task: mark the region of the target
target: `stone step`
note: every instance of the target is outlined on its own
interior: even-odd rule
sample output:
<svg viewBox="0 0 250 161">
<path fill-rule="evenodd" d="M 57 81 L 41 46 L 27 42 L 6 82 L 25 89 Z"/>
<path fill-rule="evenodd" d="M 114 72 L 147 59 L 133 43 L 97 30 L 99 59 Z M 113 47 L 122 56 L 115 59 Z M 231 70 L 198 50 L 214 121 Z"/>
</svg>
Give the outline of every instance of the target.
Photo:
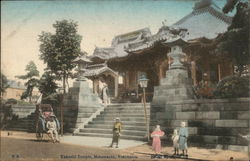
<svg viewBox="0 0 250 161">
<path fill-rule="evenodd" d="M 144 106 L 142 105 L 138 106 L 108 106 L 105 108 L 127 108 L 129 109 L 134 108 L 132 109 L 137 108 L 144 108 Z M 146 108 L 150 108 L 150 106 L 146 106 Z"/>
<path fill-rule="evenodd" d="M 112 137 L 113 135 L 112 134 L 108 134 L 94 133 L 85 133 L 81 132 L 74 135 L 81 136 L 87 136 L 100 137 L 104 137 L 109 138 L 111 139 L 110 141 L 111 143 Z M 127 135 L 123 135 L 119 138 L 122 139 L 132 140 L 145 141 L 146 139 L 146 137 L 145 136 L 141 137 L 143 136 L 135 136 Z"/>
<path fill-rule="evenodd" d="M 132 113 L 128 114 L 124 113 L 126 114 L 122 113 L 109 113 L 101 112 L 102 115 L 105 114 L 105 117 L 121 117 L 119 118 L 126 117 L 144 117 L 144 113 L 136 114 Z M 150 117 L 149 113 L 147 116 Z"/>
<path fill-rule="evenodd" d="M 142 131 L 146 131 L 146 127 L 144 126 L 132 126 L 132 125 L 130 126 L 122 125 L 122 129 L 127 130 L 133 130 Z M 100 128 L 107 129 L 112 129 L 113 127 L 113 125 L 108 125 L 94 124 L 90 124 L 85 126 L 87 128 L 98 128 L 102 129 Z"/>
<path fill-rule="evenodd" d="M 113 113 L 122 113 L 120 112 L 125 113 L 144 113 L 144 109 L 105 109 L 104 112 Z M 147 110 L 148 112 L 151 110 Z"/>
<path fill-rule="evenodd" d="M 127 121 L 122 121 L 122 125 L 126 125 L 139 126 L 145 126 L 145 122 L 141 122 Z M 114 123 L 114 121 L 105 121 L 107 120 L 103 121 L 99 120 L 98 121 L 94 121 L 93 123 L 93 121 L 88 124 L 91 125 L 89 124 L 101 125 L 113 125 Z"/>
<path fill-rule="evenodd" d="M 121 119 L 121 122 L 127 121 L 140 122 L 146 121 L 145 120 L 145 118 L 143 117 L 140 118 L 136 117 L 124 117 L 119 119 Z M 92 120 L 95 121 L 112 121 L 116 118 L 114 117 L 107 117 L 102 115 L 100 116 L 99 116 Z"/>
<path fill-rule="evenodd" d="M 80 117 L 86 118 L 90 117 L 93 113 L 89 113 L 88 112 L 84 113 L 72 114 L 64 114 L 64 117 L 75 118 L 77 117 L 82 118 Z"/>
<path fill-rule="evenodd" d="M 113 133 L 112 131 L 112 127 L 111 129 L 107 129 L 91 128 L 83 128 L 85 129 L 80 129 L 80 132 L 91 133 L 98 133 L 107 134 L 111 134 Z M 128 135 L 140 136 L 144 136 L 146 132 L 147 131 L 142 131 L 126 130 L 122 130 L 121 134 Z"/>
<path fill-rule="evenodd" d="M 87 112 L 92 113 L 97 111 L 99 109 L 97 108 L 81 108 L 77 111 L 80 113 L 84 113 Z"/>
<path fill-rule="evenodd" d="M 116 103 L 108 105 L 108 107 L 117 106 L 143 106 L 143 103 Z M 150 106 L 150 103 L 146 103 L 146 106 Z"/>
<path fill-rule="evenodd" d="M 65 123 L 66 121 L 71 122 L 83 122 L 89 118 L 87 117 L 77 118 L 69 117 L 65 117 L 64 119 Z M 60 118 L 59 119 L 60 121 Z"/>
<path fill-rule="evenodd" d="M 27 106 L 15 105 L 10 108 L 15 109 L 34 109 L 35 110 L 36 109 L 35 105 L 28 106 L 27 104 Z"/>
<path fill-rule="evenodd" d="M 7 130 L 16 131 L 28 131 L 28 129 L 26 128 L 14 128 L 11 127 L 7 128 Z"/>
<path fill-rule="evenodd" d="M 30 114 L 20 113 L 13 113 L 20 119 L 21 117 L 21 119 L 29 117 Z"/>
<path fill-rule="evenodd" d="M 29 123 L 25 122 L 21 122 L 17 124 L 16 123 L 12 124 L 9 124 L 9 127 L 28 127 L 33 126 L 36 124 L 32 122 L 27 122 Z"/>
</svg>

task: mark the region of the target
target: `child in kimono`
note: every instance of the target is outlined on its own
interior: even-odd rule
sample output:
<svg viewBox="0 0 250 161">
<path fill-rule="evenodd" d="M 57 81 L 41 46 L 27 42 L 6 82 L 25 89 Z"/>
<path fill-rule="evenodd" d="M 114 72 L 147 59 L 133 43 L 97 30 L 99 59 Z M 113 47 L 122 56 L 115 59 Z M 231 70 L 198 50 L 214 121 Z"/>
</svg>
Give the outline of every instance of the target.
<svg viewBox="0 0 250 161">
<path fill-rule="evenodd" d="M 179 149 L 182 150 L 182 155 L 184 156 L 188 156 L 187 151 L 188 147 L 187 146 L 188 130 L 188 128 L 186 126 L 186 122 L 181 122 L 181 127 L 179 131 Z"/>
<path fill-rule="evenodd" d="M 172 155 L 179 155 L 179 137 L 177 129 L 174 129 L 174 131 L 172 137 L 173 144 L 174 150 L 174 154 Z"/>
<path fill-rule="evenodd" d="M 161 132 L 160 125 L 157 125 L 155 129 L 151 134 L 151 136 L 153 139 L 152 147 L 156 154 L 159 154 L 161 151 L 161 142 L 160 137 L 164 136 L 165 133 L 162 131 Z"/>
<path fill-rule="evenodd" d="M 116 118 L 115 120 L 117 121 L 114 123 L 113 130 L 113 136 L 111 145 L 108 147 L 113 147 L 113 144 L 116 143 L 116 148 L 120 148 L 118 147 L 119 141 L 121 134 L 122 123 L 120 122 L 120 118 Z"/>
</svg>

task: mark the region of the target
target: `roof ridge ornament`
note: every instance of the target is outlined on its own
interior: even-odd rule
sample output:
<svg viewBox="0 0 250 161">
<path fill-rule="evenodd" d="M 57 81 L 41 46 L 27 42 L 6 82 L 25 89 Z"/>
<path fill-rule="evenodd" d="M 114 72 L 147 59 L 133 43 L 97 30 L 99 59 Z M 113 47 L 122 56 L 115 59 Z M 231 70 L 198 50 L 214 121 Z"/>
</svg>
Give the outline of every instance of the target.
<svg viewBox="0 0 250 161">
<path fill-rule="evenodd" d="M 208 7 L 212 5 L 218 8 L 219 10 L 220 8 L 212 1 L 214 0 L 201 0 L 198 2 L 196 2 L 193 9 L 196 10 Z"/>
</svg>

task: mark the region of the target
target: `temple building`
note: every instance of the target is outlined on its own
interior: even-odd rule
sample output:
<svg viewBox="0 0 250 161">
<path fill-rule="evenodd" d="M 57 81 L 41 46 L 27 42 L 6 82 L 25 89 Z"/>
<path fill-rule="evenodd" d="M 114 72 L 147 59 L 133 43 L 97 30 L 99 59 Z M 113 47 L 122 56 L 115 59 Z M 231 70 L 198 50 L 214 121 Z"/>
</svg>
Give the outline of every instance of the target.
<svg viewBox="0 0 250 161">
<path fill-rule="evenodd" d="M 110 95 L 117 100 L 122 101 L 138 102 L 140 99 L 141 90 L 138 85 L 138 81 L 144 74 L 149 80 L 148 88 L 146 90 L 147 101 L 151 101 L 153 96 L 154 87 L 159 85 L 161 78 L 165 77 L 168 69 L 172 61 L 168 55 L 170 48 L 164 42 L 176 38 L 180 38 L 187 42 L 187 45 L 182 49 L 187 56 L 182 60 L 185 64 L 192 82 L 195 87 L 205 76 L 207 80 L 215 84 L 224 77 L 232 74 L 234 70 L 234 66 L 229 58 L 221 58 L 213 56 L 213 46 L 214 40 L 220 33 L 224 33 L 229 25 L 231 24 L 232 18 L 224 14 L 219 7 L 210 0 L 203 0 L 196 3 L 192 12 L 170 26 L 163 25 L 156 34 L 152 34 L 149 28 L 145 28 L 119 35 L 114 37 L 110 47 L 102 48 L 96 47 L 93 54 L 90 58 L 92 62 L 87 68 L 85 76 L 93 80 L 94 92 L 99 93 L 99 83 L 103 81 L 107 83 L 110 90 Z"/>
</svg>

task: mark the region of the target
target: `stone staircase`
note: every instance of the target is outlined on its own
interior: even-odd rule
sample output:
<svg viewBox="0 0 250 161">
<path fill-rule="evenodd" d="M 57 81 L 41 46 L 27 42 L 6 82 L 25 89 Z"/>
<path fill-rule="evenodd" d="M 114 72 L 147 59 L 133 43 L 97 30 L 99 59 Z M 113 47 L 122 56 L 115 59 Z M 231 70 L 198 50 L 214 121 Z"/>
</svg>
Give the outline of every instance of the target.
<svg viewBox="0 0 250 161">
<path fill-rule="evenodd" d="M 122 125 L 121 139 L 138 140 L 142 140 L 140 141 L 146 140 L 146 131 L 144 115 L 144 108 L 142 103 L 122 103 L 118 104 L 112 104 L 106 107 L 103 112 L 102 112 L 91 122 L 83 128 L 80 128 L 79 132 L 74 135 L 83 136 L 84 136 L 107 137 L 112 138 L 112 130 L 114 122 L 114 118 L 118 117 L 121 119 Z M 147 108 L 148 118 L 150 118 L 150 105 L 148 102 L 146 105 Z"/>
<path fill-rule="evenodd" d="M 36 116 L 35 111 L 35 106 L 12 106 L 11 109 L 12 107 L 14 117 L 13 118 L 8 124 L 6 128 L 8 130 L 19 131 L 23 131 L 34 132 L 35 130 L 35 120 Z"/>
</svg>

